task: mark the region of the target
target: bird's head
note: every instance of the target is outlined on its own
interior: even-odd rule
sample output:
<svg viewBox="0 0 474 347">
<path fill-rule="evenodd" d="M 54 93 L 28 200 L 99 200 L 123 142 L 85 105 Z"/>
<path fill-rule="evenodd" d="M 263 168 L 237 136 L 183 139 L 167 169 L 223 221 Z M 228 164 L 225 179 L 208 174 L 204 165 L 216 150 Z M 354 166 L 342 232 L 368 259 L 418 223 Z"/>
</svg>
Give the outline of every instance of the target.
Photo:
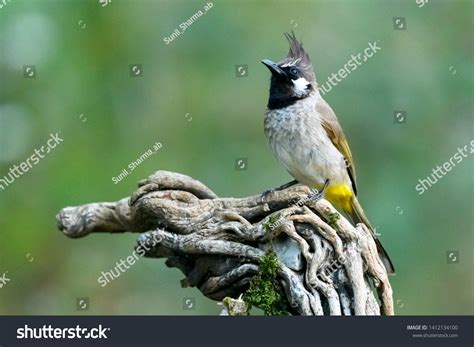
<svg viewBox="0 0 474 347">
<path fill-rule="evenodd" d="M 271 77 L 270 94 L 268 106 L 270 109 L 281 108 L 292 104 L 301 99 L 308 97 L 317 87 L 312 65 L 309 56 L 303 48 L 302 43 L 297 40 L 293 32 L 291 34 L 287 33 L 285 35 L 290 45 L 287 57 L 283 60 L 277 63 L 267 59 L 261 61 L 271 72 Z"/>
</svg>

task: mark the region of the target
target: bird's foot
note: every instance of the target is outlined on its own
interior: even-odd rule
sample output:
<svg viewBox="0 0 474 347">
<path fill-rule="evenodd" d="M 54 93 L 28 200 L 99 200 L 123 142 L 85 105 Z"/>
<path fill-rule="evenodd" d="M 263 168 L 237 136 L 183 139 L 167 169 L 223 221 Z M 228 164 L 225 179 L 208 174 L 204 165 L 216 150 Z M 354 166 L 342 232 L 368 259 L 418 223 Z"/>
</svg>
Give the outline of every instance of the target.
<svg viewBox="0 0 474 347">
<path fill-rule="evenodd" d="M 262 198 L 263 198 L 274 192 L 278 190 L 277 188 L 274 188 L 266 190 L 261 193 Z"/>
<path fill-rule="evenodd" d="M 261 197 L 262 201 L 270 194 L 274 192 L 283 190 L 299 183 L 295 180 L 291 181 L 278 187 L 272 188 L 264 191 L 261 195 Z"/>
</svg>

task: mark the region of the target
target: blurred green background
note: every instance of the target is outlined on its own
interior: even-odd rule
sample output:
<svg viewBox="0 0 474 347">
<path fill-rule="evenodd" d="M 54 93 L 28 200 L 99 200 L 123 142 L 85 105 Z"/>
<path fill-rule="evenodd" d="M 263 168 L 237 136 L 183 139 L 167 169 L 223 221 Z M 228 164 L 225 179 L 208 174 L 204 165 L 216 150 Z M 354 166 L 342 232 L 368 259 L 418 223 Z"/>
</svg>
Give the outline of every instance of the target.
<svg viewBox="0 0 474 347">
<path fill-rule="evenodd" d="M 180 289 L 181 272 L 165 267 L 163 260 L 143 259 L 103 289 L 97 282 L 98 276 L 132 253 L 137 234 L 99 234 L 76 240 L 67 239 L 55 228 L 55 214 L 63 207 L 98 201 L 114 201 L 133 193 L 137 181 L 160 169 L 182 172 L 202 181 L 222 196 L 244 197 L 281 184 L 291 179 L 274 158 L 263 134 L 263 115 L 268 97 L 269 73 L 259 60 L 284 58 L 288 48 L 282 32 L 294 30 L 310 54 L 320 84 L 376 39 L 382 49 L 324 96 L 339 117 L 355 156 L 361 202 L 396 265 L 397 275 L 391 279 L 397 314 L 474 314 L 473 251 L 473 163 L 471 155 L 421 196 L 414 190 L 419 178 L 424 178 L 473 138 L 473 71 L 472 66 L 473 1 L 449 0 L 428 1 L 421 8 L 416 0 L 266 1 L 212 1 L 214 7 L 168 45 L 164 41 L 179 25 L 205 6 L 207 1 L 173 1 L 115 0 L 103 7 L 97 0 L 40 1 L 10 0 L 0 11 L 0 178 L 7 174 L 10 167 L 23 161 L 48 140 L 49 134 L 61 131 L 64 142 L 27 173 L 0 193 L 0 278 L 5 271 L 10 279 L 0 290 L 0 314 L 218 314 L 221 308 L 194 289 Z M 164 147 L 117 185 L 111 180 L 157 141 Z M 76 297 L 89 297 L 89 310 L 76 312 Z M 406 17 L 406 30 L 394 30 L 393 17 Z M 23 65 L 36 65 L 36 78 L 24 78 Z M 407 111 L 406 123 L 394 123 L 394 110 Z M 142 64 L 142 77 L 131 77 L 130 64 Z M 247 170 L 235 170 L 236 158 L 248 158 Z M 183 299 L 195 298 L 194 310 L 183 310 Z M 248 66 L 246 77 L 237 77 L 236 68 L 240 63 Z M 449 263 L 448 251 L 458 251 L 457 263 Z"/>
</svg>

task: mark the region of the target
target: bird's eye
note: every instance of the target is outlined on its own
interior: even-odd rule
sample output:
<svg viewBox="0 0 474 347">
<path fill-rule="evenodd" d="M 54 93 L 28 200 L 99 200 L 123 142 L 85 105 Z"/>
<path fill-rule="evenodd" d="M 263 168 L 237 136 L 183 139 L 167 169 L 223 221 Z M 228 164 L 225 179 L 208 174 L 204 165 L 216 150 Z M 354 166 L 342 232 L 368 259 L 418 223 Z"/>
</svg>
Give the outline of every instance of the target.
<svg viewBox="0 0 474 347">
<path fill-rule="evenodd" d="M 291 68 L 290 70 L 290 74 L 294 76 L 297 76 L 298 74 L 298 70 L 295 68 Z"/>
</svg>

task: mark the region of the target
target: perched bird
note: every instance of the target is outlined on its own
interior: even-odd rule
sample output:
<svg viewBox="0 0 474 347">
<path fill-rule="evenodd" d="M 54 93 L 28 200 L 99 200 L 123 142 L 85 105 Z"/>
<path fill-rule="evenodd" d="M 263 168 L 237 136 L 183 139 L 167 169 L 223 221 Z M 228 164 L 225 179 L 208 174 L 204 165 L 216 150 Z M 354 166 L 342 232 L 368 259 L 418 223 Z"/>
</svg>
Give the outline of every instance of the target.
<svg viewBox="0 0 474 347">
<path fill-rule="evenodd" d="M 271 80 L 268 103 L 264 123 L 265 134 L 276 157 L 285 169 L 296 179 L 276 189 L 283 189 L 295 184 L 300 183 L 323 192 L 326 199 L 349 215 L 354 223 L 364 223 L 371 231 L 376 242 L 379 255 L 389 273 L 394 273 L 394 267 L 387 253 L 375 233 L 358 201 L 355 169 L 352 155 L 349 146 L 336 116 L 332 109 L 319 93 L 311 61 L 300 42 L 296 38 L 294 34 L 285 34 L 290 46 L 287 58 L 277 63 L 266 59 L 261 61 L 271 72 Z"/>
</svg>

